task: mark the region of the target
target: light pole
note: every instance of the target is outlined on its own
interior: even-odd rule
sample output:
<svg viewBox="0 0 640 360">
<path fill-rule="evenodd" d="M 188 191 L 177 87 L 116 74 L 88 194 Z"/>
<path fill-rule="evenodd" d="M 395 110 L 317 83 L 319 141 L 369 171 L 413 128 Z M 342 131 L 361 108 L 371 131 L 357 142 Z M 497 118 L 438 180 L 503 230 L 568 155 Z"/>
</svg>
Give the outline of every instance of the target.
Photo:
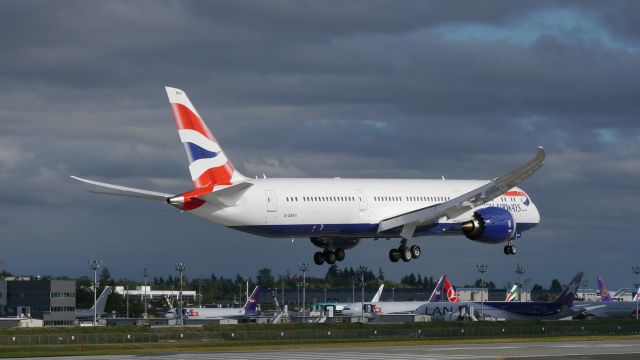
<svg viewBox="0 0 640 360">
<path fill-rule="evenodd" d="M 395 302 L 395 287 L 392 287 L 392 301 Z"/>
<path fill-rule="evenodd" d="M 325 283 L 324 292 L 324 302 L 326 305 L 327 301 L 327 286 Z"/>
<path fill-rule="evenodd" d="M 640 286 L 640 282 L 638 278 L 640 274 L 640 266 L 632 266 L 632 270 L 633 272 L 636 276 L 636 283 L 634 284 L 634 288 L 635 286 L 637 293 Z M 639 310 L 640 296 L 636 302 L 636 319 L 637 321 L 639 317 L 638 310 Z"/>
<path fill-rule="evenodd" d="M 298 278 L 296 282 L 297 294 L 297 306 L 299 312 L 300 310 L 300 286 L 301 284 Z"/>
<path fill-rule="evenodd" d="M 97 311 L 96 307 L 97 299 L 97 270 L 101 268 L 102 266 L 102 261 L 100 260 L 90 260 L 89 263 L 92 270 L 93 268 L 94 274 L 94 281 L 93 285 L 94 295 L 94 316 L 93 325 L 96 326 L 97 324 Z"/>
<path fill-rule="evenodd" d="M 361 322 L 364 322 L 364 274 L 367 269 L 365 266 L 360 266 L 359 271 L 360 269 L 360 273 L 361 281 L 360 279 L 361 285 Z"/>
<path fill-rule="evenodd" d="M 528 288 L 528 284 L 530 283 L 530 279 L 528 278 L 526 278 L 522 281 L 524 282 L 523 285 L 523 292 L 525 288 Z M 526 294 L 525 297 L 525 301 L 528 301 L 527 298 Z M 529 295 L 529 299 L 530 301 L 530 297 Z"/>
<path fill-rule="evenodd" d="M 480 265 L 477 265 L 477 270 L 481 275 L 481 291 L 480 295 L 481 299 L 481 317 L 483 321 L 484 319 L 483 307 L 484 297 L 484 274 L 487 270 L 487 265 L 482 264 L 478 264 Z"/>
<path fill-rule="evenodd" d="M 179 273 L 179 292 L 178 296 L 179 298 L 178 302 L 179 306 L 179 312 L 180 316 L 178 317 L 179 321 L 178 324 L 182 325 L 183 323 L 183 304 L 182 297 L 183 277 L 183 273 L 187 268 L 185 264 L 181 262 L 177 262 L 175 266 L 176 271 Z"/>
<path fill-rule="evenodd" d="M 355 284 L 356 280 L 355 275 L 352 279 L 352 296 L 351 301 L 354 302 L 355 302 Z"/>
<path fill-rule="evenodd" d="M 307 322 L 306 321 L 306 272 L 308 269 L 308 263 L 299 263 L 299 270 L 303 272 L 303 284 L 302 282 L 303 290 L 303 302 L 302 306 L 303 314 L 303 323 Z"/>
<path fill-rule="evenodd" d="M 145 267 L 144 269 L 143 267 L 144 285 L 144 318 L 146 319 L 148 318 L 147 307 L 147 295 L 148 273 L 148 269 Z"/>
<path fill-rule="evenodd" d="M 525 272 L 525 269 L 518 263 L 515 271 L 519 276 L 519 282 L 518 287 L 519 285 L 520 289 L 518 293 L 518 298 L 520 302 L 522 301 L 523 281 L 522 277 Z"/>
</svg>

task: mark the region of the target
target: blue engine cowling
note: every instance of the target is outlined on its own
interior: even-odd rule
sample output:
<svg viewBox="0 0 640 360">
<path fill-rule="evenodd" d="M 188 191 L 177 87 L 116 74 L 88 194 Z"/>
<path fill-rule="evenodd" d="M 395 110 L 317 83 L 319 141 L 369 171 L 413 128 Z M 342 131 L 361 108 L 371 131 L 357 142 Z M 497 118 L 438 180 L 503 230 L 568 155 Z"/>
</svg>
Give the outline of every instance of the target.
<svg viewBox="0 0 640 360">
<path fill-rule="evenodd" d="M 472 240 L 485 243 L 498 243 L 505 242 L 514 238 L 516 229 L 516 222 L 512 214 L 507 210 L 497 207 L 488 207 L 477 210 L 473 215 L 473 219 L 461 224 L 462 231 L 466 237 Z"/>
</svg>

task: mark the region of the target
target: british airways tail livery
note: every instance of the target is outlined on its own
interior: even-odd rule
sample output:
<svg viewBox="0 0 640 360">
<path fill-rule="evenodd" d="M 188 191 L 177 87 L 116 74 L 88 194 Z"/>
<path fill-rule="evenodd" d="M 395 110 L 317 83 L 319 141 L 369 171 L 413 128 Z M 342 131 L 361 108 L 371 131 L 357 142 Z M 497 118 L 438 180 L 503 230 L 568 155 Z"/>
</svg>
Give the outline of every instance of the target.
<svg viewBox="0 0 640 360">
<path fill-rule="evenodd" d="M 73 178 L 104 189 L 95 192 L 163 201 L 180 209 L 227 227 L 262 236 L 280 238 L 308 237 L 314 245 L 322 249 L 314 254 L 314 262 L 319 265 L 344 260 L 345 250 L 355 247 L 362 239 L 373 238 L 398 239 L 400 245 L 389 250 L 389 258 L 393 263 L 401 260 L 407 262 L 420 256 L 422 251 L 417 244 L 409 245 L 413 238 L 430 235 L 463 235 L 474 241 L 490 244 L 505 243 L 504 254 L 515 254 L 516 248 L 513 242 L 523 232 L 536 226 L 540 220 L 539 212 L 527 193 L 516 186 L 542 167 L 545 155 L 541 146 L 532 159 L 504 175 L 491 180 L 460 180 L 376 179 L 334 179 L 248 178 L 239 173 L 228 158 L 220 145 L 184 92 L 176 88 L 166 87 L 180 141 L 184 146 L 189 163 L 189 173 L 194 185 L 193 189 L 175 195 L 88 180 L 73 176 Z"/>
</svg>

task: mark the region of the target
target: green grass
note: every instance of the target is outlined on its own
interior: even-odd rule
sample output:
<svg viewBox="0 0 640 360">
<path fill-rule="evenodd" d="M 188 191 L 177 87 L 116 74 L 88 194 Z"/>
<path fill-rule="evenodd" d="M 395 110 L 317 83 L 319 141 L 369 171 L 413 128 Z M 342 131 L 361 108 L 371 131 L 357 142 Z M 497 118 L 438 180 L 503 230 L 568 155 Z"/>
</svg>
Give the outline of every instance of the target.
<svg viewBox="0 0 640 360">
<path fill-rule="evenodd" d="M 383 340 L 374 339 L 364 340 L 340 339 L 336 340 L 288 341 L 276 343 L 255 342 L 221 343 L 196 343 L 128 344 L 88 345 L 62 345 L 31 347 L 25 346 L 4 348 L 0 350 L 0 358 L 15 357 L 71 356 L 84 355 L 112 355 L 205 352 L 242 351 L 292 349 L 320 349 L 330 347 L 381 347 L 398 346 L 460 344 L 483 344 L 529 342 L 593 341 L 602 340 L 640 340 L 640 335 L 633 336 L 582 336 L 538 337 L 483 338 L 461 339 L 405 339 Z"/>
</svg>

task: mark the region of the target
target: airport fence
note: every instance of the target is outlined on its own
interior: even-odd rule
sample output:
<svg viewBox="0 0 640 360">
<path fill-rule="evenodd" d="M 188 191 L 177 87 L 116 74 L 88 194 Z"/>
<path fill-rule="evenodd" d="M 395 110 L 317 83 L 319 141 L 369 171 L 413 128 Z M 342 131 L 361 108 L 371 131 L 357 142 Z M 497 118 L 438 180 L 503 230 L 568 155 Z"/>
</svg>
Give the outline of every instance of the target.
<svg viewBox="0 0 640 360">
<path fill-rule="evenodd" d="M 230 331 L 183 331 L 178 330 L 169 332 L 121 333 L 5 335 L 0 336 L 0 346 L 75 345 L 169 343 L 219 343 L 250 342 L 265 343 L 307 341 L 344 341 L 355 340 L 368 341 L 383 340 L 479 338 L 520 337 L 592 336 L 611 336 L 640 335 L 640 322 L 632 322 L 617 324 L 578 323 L 558 324 L 543 324 L 527 326 L 502 326 L 498 323 L 487 326 L 470 326 L 463 323 L 459 326 L 412 328 L 392 327 L 378 327 L 372 325 L 359 329 L 343 329 L 321 328 L 288 330 Z"/>
</svg>

